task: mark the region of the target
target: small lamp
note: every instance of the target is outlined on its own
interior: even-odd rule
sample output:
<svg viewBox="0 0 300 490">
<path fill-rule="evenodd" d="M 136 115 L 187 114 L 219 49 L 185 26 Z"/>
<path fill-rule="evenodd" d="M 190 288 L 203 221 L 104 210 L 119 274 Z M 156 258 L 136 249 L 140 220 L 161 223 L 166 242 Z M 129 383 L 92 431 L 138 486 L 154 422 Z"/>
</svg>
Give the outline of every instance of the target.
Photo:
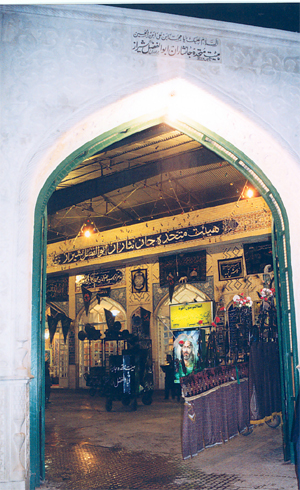
<svg viewBox="0 0 300 490">
<path fill-rule="evenodd" d="M 93 234 L 99 231 L 93 222 L 88 219 L 87 219 L 85 223 L 82 226 L 79 233 L 79 236 L 84 236 L 87 238 L 88 238 Z"/>
</svg>

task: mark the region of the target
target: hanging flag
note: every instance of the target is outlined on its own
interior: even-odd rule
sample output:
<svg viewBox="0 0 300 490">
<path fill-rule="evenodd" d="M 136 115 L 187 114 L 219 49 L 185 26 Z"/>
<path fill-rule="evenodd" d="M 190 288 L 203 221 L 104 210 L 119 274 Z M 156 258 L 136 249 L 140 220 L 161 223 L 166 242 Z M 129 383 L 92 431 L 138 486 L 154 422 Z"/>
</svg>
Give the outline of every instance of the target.
<svg viewBox="0 0 300 490">
<path fill-rule="evenodd" d="M 58 313 L 59 312 L 50 305 L 50 316 L 51 316 L 55 318 Z"/>
<path fill-rule="evenodd" d="M 90 291 L 82 285 L 81 287 L 82 291 L 83 298 L 86 314 L 87 316 L 89 312 L 89 307 L 92 295 L 92 292 Z"/>
<path fill-rule="evenodd" d="M 145 338 L 149 338 L 150 336 L 150 320 L 151 312 L 142 307 L 141 306 L 140 311 L 142 322 L 142 329 L 143 337 Z"/>
<path fill-rule="evenodd" d="M 173 273 L 169 273 L 167 277 L 167 278 L 169 285 L 169 294 L 170 302 L 172 302 L 173 292 L 174 294 L 175 282 L 175 277 L 171 274 Z"/>
<path fill-rule="evenodd" d="M 66 341 L 69 330 L 70 325 L 72 321 L 70 318 L 65 315 L 62 315 L 61 318 L 62 329 L 64 338 L 64 342 L 66 343 Z"/>
<path fill-rule="evenodd" d="M 113 329 L 115 320 L 115 318 L 111 312 L 111 311 L 108 310 L 104 308 L 105 315 L 106 321 L 108 328 L 109 329 Z"/>
<path fill-rule="evenodd" d="M 52 344 L 53 338 L 55 334 L 58 322 L 60 320 L 60 316 L 59 314 L 55 317 L 47 315 L 48 327 L 49 327 L 50 339 L 50 344 Z"/>
<path fill-rule="evenodd" d="M 96 296 L 98 303 L 99 304 L 100 304 L 101 298 L 105 297 L 109 297 L 110 295 L 111 288 L 109 287 L 105 288 L 103 288 L 99 289 L 96 295 Z"/>
</svg>

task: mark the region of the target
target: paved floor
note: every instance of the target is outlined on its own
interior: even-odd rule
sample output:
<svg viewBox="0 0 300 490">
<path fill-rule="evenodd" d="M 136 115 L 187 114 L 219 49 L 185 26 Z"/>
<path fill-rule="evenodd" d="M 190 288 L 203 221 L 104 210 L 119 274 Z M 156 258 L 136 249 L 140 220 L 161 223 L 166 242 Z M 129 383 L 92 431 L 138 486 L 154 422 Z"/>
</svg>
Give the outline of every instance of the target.
<svg viewBox="0 0 300 490">
<path fill-rule="evenodd" d="M 39 490 L 180 490 L 252 490 L 256 489 L 271 490 L 298 490 L 294 465 L 283 462 L 281 428 L 272 429 L 265 425 L 255 427 L 251 435 L 246 437 L 239 435 L 223 445 L 206 449 L 192 459 L 183 460 L 181 456 L 181 419 L 183 403 L 175 400 L 165 401 L 162 392 L 155 392 L 152 405 L 146 406 L 138 399 L 138 409 L 134 412 L 130 406 L 123 406 L 120 401 L 115 401 L 111 412 L 105 411 L 105 399 L 98 396 L 91 397 L 86 390 L 52 390 L 51 401 L 46 410 L 46 479 Z"/>
</svg>

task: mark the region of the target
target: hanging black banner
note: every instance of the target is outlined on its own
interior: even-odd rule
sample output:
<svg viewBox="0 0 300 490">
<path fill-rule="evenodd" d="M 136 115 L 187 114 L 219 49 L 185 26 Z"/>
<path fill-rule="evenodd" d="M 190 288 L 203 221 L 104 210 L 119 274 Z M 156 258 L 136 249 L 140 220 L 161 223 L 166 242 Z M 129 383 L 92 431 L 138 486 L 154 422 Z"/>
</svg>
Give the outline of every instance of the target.
<svg viewBox="0 0 300 490">
<path fill-rule="evenodd" d="M 98 304 L 100 304 L 101 298 L 105 297 L 109 297 L 110 295 L 111 288 L 101 288 L 101 289 L 97 291 L 96 297 L 98 302 Z"/>
<path fill-rule="evenodd" d="M 52 343 L 56 330 L 59 320 L 61 323 L 64 339 L 65 344 L 69 330 L 70 325 L 72 321 L 72 320 L 63 313 L 57 313 L 56 316 L 48 315 L 47 314 L 47 319 L 50 336 L 50 342 L 52 345 Z"/>
<path fill-rule="evenodd" d="M 108 328 L 109 329 L 113 329 L 115 321 L 115 318 L 111 312 L 111 311 L 108 310 L 104 308 L 105 315 L 106 321 Z"/>
<path fill-rule="evenodd" d="M 175 287 L 176 277 L 173 276 L 172 273 L 169 272 L 167 278 L 169 286 L 169 297 L 171 303 L 172 301 L 173 295 Z"/>
<path fill-rule="evenodd" d="M 70 325 L 72 321 L 70 318 L 65 315 L 62 315 L 61 318 L 62 329 L 64 338 L 64 343 L 66 343 L 67 336 L 69 331 Z"/>
<path fill-rule="evenodd" d="M 68 292 L 69 276 L 61 276 L 59 277 L 47 277 L 46 292 L 46 301 L 51 302 L 55 301 L 57 302 L 68 301 Z"/>
<path fill-rule="evenodd" d="M 141 307 L 140 310 L 141 317 L 142 323 L 142 330 L 143 338 L 150 338 L 150 322 L 151 312 Z"/>
<path fill-rule="evenodd" d="M 202 250 L 197 252 L 184 254 L 172 255 L 165 257 L 160 257 L 159 260 L 160 282 L 161 287 L 167 286 L 174 289 L 174 284 L 177 282 L 206 282 L 206 250 Z M 171 299 L 171 293 L 170 295 L 170 301 Z"/>
<path fill-rule="evenodd" d="M 50 343 L 51 345 L 55 334 L 58 322 L 60 319 L 60 314 L 59 314 L 55 317 L 47 315 L 47 319 L 49 331 L 50 337 Z"/>
<path fill-rule="evenodd" d="M 86 314 L 87 316 L 89 312 L 89 307 L 92 295 L 92 294 L 88 289 L 83 286 L 81 287 L 82 291 L 83 298 Z"/>
<path fill-rule="evenodd" d="M 255 274 L 263 273 L 266 265 L 271 265 L 271 270 L 273 268 L 272 246 L 271 241 L 264 241 L 266 242 L 251 243 L 247 244 L 243 244 L 244 254 L 247 273 L 248 275 Z"/>
</svg>

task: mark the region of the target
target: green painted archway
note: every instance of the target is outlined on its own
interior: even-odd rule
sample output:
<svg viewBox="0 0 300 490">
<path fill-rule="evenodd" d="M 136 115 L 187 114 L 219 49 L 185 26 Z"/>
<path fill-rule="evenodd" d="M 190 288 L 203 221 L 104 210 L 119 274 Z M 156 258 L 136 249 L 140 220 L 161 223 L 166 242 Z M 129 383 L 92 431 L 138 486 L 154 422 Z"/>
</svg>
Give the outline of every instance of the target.
<svg viewBox="0 0 300 490">
<path fill-rule="evenodd" d="M 161 123 L 165 123 L 187 135 L 216 153 L 235 167 L 255 186 L 270 208 L 273 216 L 273 255 L 277 258 L 273 269 L 278 271 L 280 279 L 280 299 L 277 295 L 277 302 L 280 306 L 278 314 L 279 340 L 282 355 L 281 366 L 282 403 L 284 424 L 283 429 L 284 453 L 285 459 L 294 462 L 294 452 L 290 437 L 294 412 L 295 396 L 299 388 L 299 381 L 296 368 L 298 361 L 295 315 L 290 252 L 288 219 L 284 206 L 276 189 L 254 162 L 231 144 L 198 123 L 184 117 L 170 121 L 167 115 L 163 113 L 153 117 L 146 115 L 142 118 L 131 121 L 97 137 L 76 150 L 60 163 L 45 183 L 39 194 L 35 209 L 33 255 L 32 299 L 31 369 L 33 377 L 30 387 L 30 462 L 31 481 L 29 486 L 32 490 L 40 484 L 40 477 L 44 479 L 44 392 L 43 388 L 44 370 L 44 347 L 43 340 L 45 303 L 47 204 L 50 197 L 61 180 L 85 159 L 113 144 L 127 137 Z M 275 287 L 278 296 L 279 287 Z"/>
</svg>

